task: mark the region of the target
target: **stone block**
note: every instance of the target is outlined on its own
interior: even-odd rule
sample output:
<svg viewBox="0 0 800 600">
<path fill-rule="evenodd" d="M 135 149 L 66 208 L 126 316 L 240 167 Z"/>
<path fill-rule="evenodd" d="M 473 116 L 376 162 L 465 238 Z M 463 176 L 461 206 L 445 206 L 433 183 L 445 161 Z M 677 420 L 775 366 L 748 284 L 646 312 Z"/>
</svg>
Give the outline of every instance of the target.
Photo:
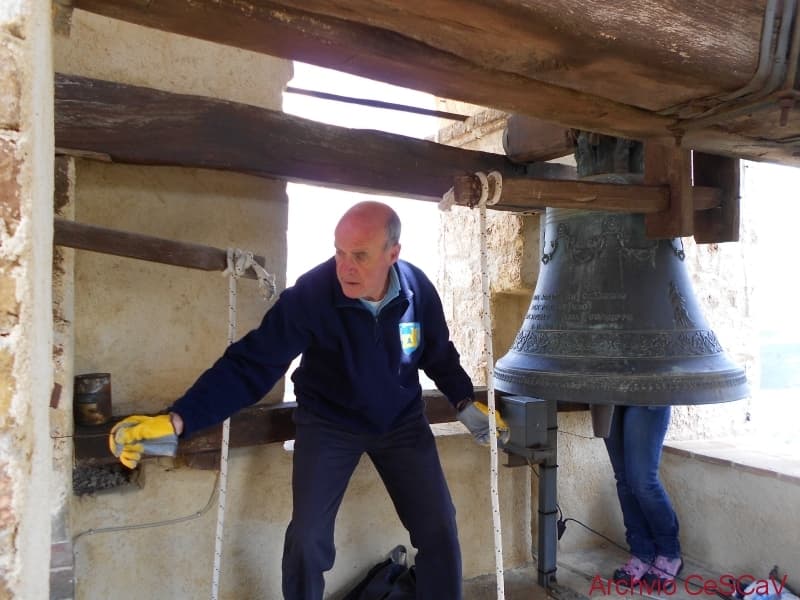
<svg viewBox="0 0 800 600">
<path fill-rule="evenodd" d="M 16 42 L 6 36 L 0 35 L 0 129 L 18 130 L 20 122 L 20 97 L 21 91 L 19 80 L 18 64 L 16 59 L 19 50 Z"/>
<path fill-rule="evenodd" d="M 16 326 L 18 322 L 19 308 L 16 296 L 16 282 L 0 265 L 0 336 L 8 335 L 12 328 Z"/>
<path fill-rule="evenodd" d="M 5 230 L 9 236 L 14 236 L 20 219 L 20 203 L 19 162 L 16 151 L 16 142 L 8 137 L 0 137 L 0 217 L 5 223 Z"/>
<path fill-rule="evenodd" d="M 4 426 L 6 420 L 5 415 L 8 415 L 11 403 L 15 390 L 15 379 L 13 374 L 14 362 L 14 355 L 5 348 L 0 348 L 0 429 Z"/>
</svg>

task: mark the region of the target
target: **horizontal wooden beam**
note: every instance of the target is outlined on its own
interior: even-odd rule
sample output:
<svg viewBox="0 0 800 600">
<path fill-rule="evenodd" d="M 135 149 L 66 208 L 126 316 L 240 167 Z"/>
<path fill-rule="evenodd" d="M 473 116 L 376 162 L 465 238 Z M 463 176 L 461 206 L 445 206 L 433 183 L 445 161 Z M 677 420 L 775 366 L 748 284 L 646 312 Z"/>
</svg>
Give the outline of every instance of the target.
<svg viewBox="0 0 800 600">
<path fill-rule="evenodd" d="M 525 115 L 515 114 L 508 118 L 503 141 L 505 153 L 513 162 L 524 163 L 549 160 L 569 155 L 574 152 L 575 144 L 571 130 L 562 126 Z"/>
<path fill-rule="evenodd" d="M 460 149 L 436 143 L 383 132 L 343 128 L 320 123 L 271 110 L 203 97 L 168 93 L 152 89 L 75 76 L 57 75 L 55 85 L 55 146 L 79 154 L 88 152 L 105 156 L 114 162 L 222 169 L 262 176 L 353 190 L 438 201 L 451 186 L 454 175 L 486 170 L 498 170 L 507 175 L 521 173 L 524 167 L 515 165 L 502 155 Z"/>
<path fill-rule="evenodd" d="M 626 137 L 639 137 L 657 130 L 666 135 L 671 120 L 631 106 L 535 80 L 505 70 L 477 65 L 457 53 L 448 52 L 393 31 L 346 19 L 311 12 L 279 2 L 238 0 L 165 0 L 143 3 L 139 0 L 73 0 L 76 8 L 143 25 L 292 60 L 297 60 L 429 92 L 440 97 L 459 99 L 483 106 L 493 106 L 513 112 L 527 113 L 560 123 L 579 120 L 585 123 L 581 128 Z"/>
<path fill-rule="evenodd" d="M 699 97 L 711 96 L 743 86 L 755 70 L 764 7 L 746 0 L 735 1 L 723 11 L 702 12 L 688 4 L 672 3 L 666 11 L 659 0 L 649 0 L 636 6 L 604 4 L 589 10 L 577 1 L 562 0 L 557 4 L 450 0 L 405 3 L 365 0 L 276 0 L 272 1 L 238 0 L 72 0 L 75 7 L 133 23 L 284 58 L 306 62 L 508 112 L 525 114 L 568 127 L 633 139 L 673 138 L 674 118 L 658 114 L 658 110 Z M 778 135 L 741 134 L 736 127 L 708 127 L 684 133 L 683 146 L 707 152 L 800 165 L 800 160 L 780 137 L 797 133 L 793 123 Z M 691 43 L 702 37 L 703 44 Z"/>
<path fill-rule="evenodd" d="M 258 404 L 244 409 L 231 418 L 230 443 L 231 447 L 243 447 L 283 442 L 294 438 L 294 424 L 292 418 L 296 402 L 271 404 Z M 109 453 L 107 438 L 112 425 L 123 417 L 118 417 L 114 422 L 95 426 L 86 426 L 76 425 L 74 438 L 76 461 L 79 466 L 89 466 L 115 463 L 116 459 Z M 179 455 L 186 457 L 199 454 L 218 451 L 221 443 L 221 426 L 215 426 L 203 430 L 185 439 L 181 439 L 179 446 Z M 422 393 L 426 407 L 426 415 L 430 423 L 444 423 L 456 421 L 455 410 L 445 396 L 437 390 L 427 390 Z M 559 403 L 560 412 L 587 410 L 588 405 L 577 403 Z M 475 389 L 475 397 L 485 402 L 487 393 L 484 386 Z"/>
<path fill-rule="evenodd" d="M 516 212 L 530 212 L 541 211 L 548 207 L 557 208 L 569 208 L 631 213 L 652 214 L 664 212 L 670 207 L 669 186 L 654 185 L 622 184 L 573 180 L 554 180 L 516 177 L 502 179 L 502 191 L 499 202 L 491 207 L 495 209 Z M 481 190 L 479 179 L 473 175 L 454 177 L 455 204 L 467 206 L 476 206 L 480 198 Z M 692 192 L 695 210 L 707 210 L 720 205 L 720 189 L 708 187 L 693 187 Z"/>
<path fill-rule="evenodd" d="M 79 223 L 61 218 L 54 218 L 54 244 L 61 246 L 188 268 L 210 271 L 224 271 L 227 267 L 227 250 L 191 243 L 177 241 Z M 252 270 L 248 269 L 242 277 L 253 279 L 257 278 Z M 253 256 L 261 266 L 265 266 L 265 257 Z"/>
</svg>

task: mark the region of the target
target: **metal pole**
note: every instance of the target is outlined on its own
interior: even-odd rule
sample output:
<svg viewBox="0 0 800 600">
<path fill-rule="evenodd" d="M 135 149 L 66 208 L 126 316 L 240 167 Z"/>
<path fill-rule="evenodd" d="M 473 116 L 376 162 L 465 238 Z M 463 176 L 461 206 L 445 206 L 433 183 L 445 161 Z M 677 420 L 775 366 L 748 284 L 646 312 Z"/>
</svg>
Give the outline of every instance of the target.
<svg viewBox="0 0 800 600">
<path fill-rule="evenodd" d="M 538 557 L 537 580 L 538 584 L 545 588 L 549 588 L 556 580 L 557 524 L 558 513 L 557 504 L 557 434 L 558 430 L 556 401 L 547 400 L 547 447 L 549 451 L 544 461 L 539 464 L 538 524 L 537 557 Z"/>
</svg>

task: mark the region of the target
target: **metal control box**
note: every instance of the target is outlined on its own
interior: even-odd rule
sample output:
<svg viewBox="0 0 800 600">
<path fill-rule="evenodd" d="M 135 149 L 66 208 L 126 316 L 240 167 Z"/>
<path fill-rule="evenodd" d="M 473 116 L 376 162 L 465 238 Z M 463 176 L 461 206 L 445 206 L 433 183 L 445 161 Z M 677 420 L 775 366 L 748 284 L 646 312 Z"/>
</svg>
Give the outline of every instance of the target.
<svg viewBox="0 0 800 600">
<path fill-rule="evenodd" d="M 545 447 L 547 443 L 547 402 L 541 399 L 522 396 L 499 396 L 496 400 L 497 407 L 510 432 L 509 439 L 503 446 L 506 451 L 526 456 L 531 456 L 530 450 Z"/>
</svg>

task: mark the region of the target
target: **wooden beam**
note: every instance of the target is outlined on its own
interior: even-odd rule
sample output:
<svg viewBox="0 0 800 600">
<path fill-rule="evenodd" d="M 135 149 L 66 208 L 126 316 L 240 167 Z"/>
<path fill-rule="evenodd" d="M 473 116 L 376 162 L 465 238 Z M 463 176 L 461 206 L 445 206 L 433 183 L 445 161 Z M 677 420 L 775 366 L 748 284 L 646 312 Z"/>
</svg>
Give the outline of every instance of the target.
<svg viewBox="0 0 800 600">
<path fill-rule="evenodd" d="M 693 152 L 693 171 L 695 185 L 712 185 L 720 190 L 721 200 L 720 205 L 712 210 L 696 213 L 694 225 L 695 229 L 694 238 L 699 243 L 716 243 L 738 241 L 740 224 L 740 160 L 733 158 L 713 155 L 697 152 Z"/>
<path fill-rule="evenodd" d="M 670 197 L 669 187 L 664 185 L 645 185 L 608 183 L 574 180 L 552 180 L 516 177 L 503 179 L 500 201 L 490 208 L 515 212 L 532 212 L 541 211 L 548 207 L 557 208 L 569 208 L 643 214 L 655 216 L 669 209 Z M 473 175 L 455 177 L 454 182 L 455 203 L 464 206 L 476 206 L 480 198 L 480 181 Z M 697 187 L 692 190 L 695 203 L 694 209 L 699 212 L 720 205 L 720 190 L 709 187 Z"/>
<path fill-rule="evenodd" d="M 508 175 L 522 172 L 522 168 L 501 155 L 460 149 L 431 142 L 383 132 L 343 128 L 316 122 L 275 111 L 202 97 L 169 93 L 156 90 L 75 76 L 57 75 L 55 87 L 55 135 L 57 147 L 107 155 L 112 161 L 137 164 L 184 166 L 227 170 L 347 189 L 437 201 L 452 186 L 452 176 L 483 170 L 498 170 Z"/>
<path fill-rule="evenodd" d="M 208 271 L 224 271 L 227 267 L 227 251 L 209 246 L 171 240 L 79 223 L 61 218 L 55 218 L 54 227 L 54 245 L 137 259 L 164 264 Z M 242 277 L 253 279 L 257 278 L 251 269 L 248 269 Z M 254 256 L 255 260 L 262 266 L 266 266 L 264 257 Z"/>
<path fill-rule="evenodd" d="M 649 185 L 666 185 L 668 189 L 668 207 L 656 214 L 646 215 L 645 222 L 647 236 L 652 239 L 665 239 L 694 235 L 694 206 L 692 198 L 691 175 L 691 151 L 675 144 L 667 145 L 646 141 L 644 145 L 644 182 Z"/>
<path fill-rule="evenodd" d="M 429 92 L 440 97 L 459 99 L 483 106 L 494 106 L 513 112 L 529 113 L 544 119 L 562 123 L 578 120 L 584 122 L 583 129 L 634 138 L 657 131 L 665 135 L 671 120 L 624 104 L 539 81 L 503 70 L 501 65 L 491 68 L 477 65 L 458 54 L 442 50 L 402 34 L 350 20 L 313 13 L 281 2 L 252 2 L 245 0 L 165 0 L 143 3 L 139 0 L 75 0 L 74 7 L 139 24 L 293 60 L 297 60 Z"/>
<path fill-rule="evenodd" d="M 722 11 L 711 12 L 674 2 L 667 11 L 653 0 L 635 6 L 603 4 L 588 9 L 582 4 L 563 0 L 555 4 L 448 0 L 406 3 L 364 0 L 277 0 L 273 1 L 235 0 L 74 0 L 74 7 L 138 24 L 284 58 L 302 61 L 514 113 L 522 113 L 568 127 L 633 139 L 672 138 L 674 119 L 651 112 L 677 103 L 741 87 L 755 70 L 763 11 L 760 4 L 738 0 Z M 800 164 L 790 145 L 764 135 L 741 135 L 735 128 L 711 127 L 686 132 L 682 143 L 688 148 L 754 159 Z M 702 31 L 703 45 L 690 44 Z M 796 135 L 794 125 L 782 135 Z M 678 38 L 681 53 L 672 51 Z"/>
<path fill-rule="evenodd" d="M 244 409 L 231 417 L 230 447 L 244 447 L 274 443 L 280 443 L 294 438 L 294 424 L 292 418 L 296 402 L 271 404 L 258 404 Z M 76 461 L 79 466 L 89 466 L 114 463 L 117 459 L 109 453 L 107 438 L 111 427 L 124 417 L 119 416 L 112 422 L 95 426 L 76 425 L 74 440 Z M 185 457 L 219 451 L 221 439 L 221 424 L 200 431 L 190 437 L 180 440 L 179 455 Z M 455 410 L 443 394 L 437 390 L 427 390 L 422 392 L 426 408 L 426 415 L 430 424 L 455 422 Z M 588 410 L 588 405 L 577 403 L 559 403 L 559 412 L 566 412 Z M 475 388 L 475 398 L 486 403 L 486 387 Z"/>
<path fill-rule="evenodd" d="M 540 161 L 545 161 L 570 155 L 574 152 L 575 143 L 569 129 L 562 126 L 525 115 L 515 114 L 508 117 L 503 143 L 506 154 L 512 162 L 525 163 Z"/>
</svg>

